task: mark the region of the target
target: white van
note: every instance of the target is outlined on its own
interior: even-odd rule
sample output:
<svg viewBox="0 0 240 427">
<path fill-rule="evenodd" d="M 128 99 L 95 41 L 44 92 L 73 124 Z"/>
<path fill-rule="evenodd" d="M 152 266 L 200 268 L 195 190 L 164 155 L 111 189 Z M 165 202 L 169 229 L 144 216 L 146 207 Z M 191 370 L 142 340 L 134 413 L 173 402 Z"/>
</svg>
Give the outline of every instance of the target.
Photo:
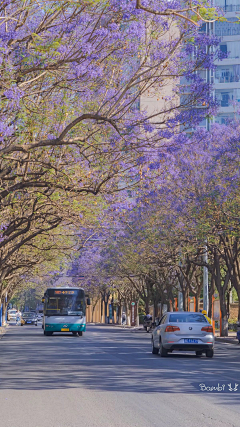
<svg viewBox="0 0 240 427">
<path fill-rule="evenodd" d="M 11 309 L 7 311 L 9 312 L 8 313 L 7 317 L 8 321 L 10 321 L 12 320 L 16 321 L 16 317 L 17 309 Z"/>
</svg>

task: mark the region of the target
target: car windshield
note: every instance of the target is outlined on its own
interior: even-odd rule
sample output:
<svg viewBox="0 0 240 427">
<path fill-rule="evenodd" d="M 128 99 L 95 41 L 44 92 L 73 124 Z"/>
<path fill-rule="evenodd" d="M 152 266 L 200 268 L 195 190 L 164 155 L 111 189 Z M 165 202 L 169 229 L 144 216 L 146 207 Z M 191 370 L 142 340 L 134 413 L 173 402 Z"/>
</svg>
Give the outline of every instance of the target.
<svg viewBox="0 0 240 427">
<path fill-rule="evenodd" d="M 46 315 L 49 316 L 53 315 L 74 316 L 81 316 L 85 315 L 85 302 L 84 295 L 83 291 L 79 290 L 60 290 L 56 289 L 55 291 L 48 291 L 49 295 L 46 302 Z"/>
<path fill-rule="evenodd" d="M 22 317 L 33 317 L 34 315 L 34 313 L 23 313 Z"/>
<path fill-rule="evenodd" d="M 205 316 L 199 313 L 176 313 L 172 314 L 171 314 L 169 318 L 169 322 L 174 322 L 179 323 L 177 322 L 194 323 L 207 323 Z"/>
</svg>

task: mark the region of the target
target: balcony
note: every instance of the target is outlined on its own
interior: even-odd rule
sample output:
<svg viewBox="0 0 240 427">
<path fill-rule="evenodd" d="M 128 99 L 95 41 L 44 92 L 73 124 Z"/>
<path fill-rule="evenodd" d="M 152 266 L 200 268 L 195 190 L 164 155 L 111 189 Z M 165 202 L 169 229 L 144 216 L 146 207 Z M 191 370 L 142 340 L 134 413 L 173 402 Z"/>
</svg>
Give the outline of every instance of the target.
<svg viewBox="0 0 240 427">
<path fill-rule="evenodd" d="M 224 12 L 236 12 L 240 11 L 240 5 L 226 5 L 221 8 Z"/>
<path fill-rule="evenodd" d="M 234 65 L 228 64 L 230 65 L 224 65 L 218 66 L 215 72 L 215 84 L 227 84 L 236 83 L 240 82 L 240 64 L 232 64 Z"/>
<path fill-rule="evenodd" d="M 215 83 L 228 83 L 239 82 L 240 80 L 239 76 L 231 75 L 227 76 L 215 77 Z"/>
<path fill-rule="evenodd" d="M 240 25 L 236 22 L 238 22 L 238 18 L 237 17 L 235 18 L 228 18 L 228 21 L 226 22 L 216 22 L 215 25 L 215 35 L 218 36 L 222 37 L 225 36 L 239 36 L 240 34 Z"/>
<path fill-rule="evenodd" d="M 234 28 L 220 29 L 220 28 L 215 31 L 216 36 L 224 37 L 225 36 L 239 36 L 240 34 L 240 27 L 238 28 Z"/>
</svg>

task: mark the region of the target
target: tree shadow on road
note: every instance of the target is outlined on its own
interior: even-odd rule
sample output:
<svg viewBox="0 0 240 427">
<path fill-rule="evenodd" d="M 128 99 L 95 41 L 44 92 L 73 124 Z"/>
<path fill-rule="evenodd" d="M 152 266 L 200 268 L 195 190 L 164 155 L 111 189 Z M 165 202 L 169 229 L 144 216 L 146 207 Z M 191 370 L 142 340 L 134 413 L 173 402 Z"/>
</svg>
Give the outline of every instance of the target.
<svg viewBox="0 0 240 427">
<path fill-rule="evenodd" d="M 98 391 L 150 393 L 199 393 L 218 394 L 220 403 L 231 404 L 239 402 L 239 392 L 229 392 L 227 384 L 240 384 L 239 363 L 239 348 L 233 345 L 219 346 L 215 358 L 197 357 L 193 354 L 171 354 L 166 358 L 151 354 L 150 336 L 134 335 L 127 331 L 117 333 L 100 327 L 91 327 L 84 337 L 77 338 L 69 335 L 63 336 L 54 335 L 50 337 L 43 336 L 40 329 L 29 327 L 19 332 L 15 327 L 4 337 L 0 344 L 0 389 L 29 390 L 47 390 L 77 388 L 81 387 Z M 199 383 L 208 386 L 227 385 L 224 393 L 217 391 L 210 392 L 206 391 L 202 392 Z"/>
</svg>

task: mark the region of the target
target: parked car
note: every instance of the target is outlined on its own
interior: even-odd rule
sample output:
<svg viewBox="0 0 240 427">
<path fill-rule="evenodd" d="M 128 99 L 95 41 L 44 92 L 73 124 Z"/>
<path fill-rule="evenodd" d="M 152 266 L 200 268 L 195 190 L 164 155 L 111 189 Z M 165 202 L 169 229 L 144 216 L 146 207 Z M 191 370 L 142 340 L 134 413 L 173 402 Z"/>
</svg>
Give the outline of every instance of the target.
<svg viewBox="0 0 240 427">
<path fill-rule="evenodd" d="M 195 351 L 197 356 L 201 356 L 204 352 L 207 357 L 213 357 L 214 351 L 214 339 L 213 328 L 209 323 L 204 315 L 200 313 L 190 312 L 167 312 L 160 320 L 159 324 L 156 324 L 156 328 L 152 331 L 152 353 L 156 354 L 160 353 L 161 358 L 167 356 L 169 352 L 176 350 L 179 351 Z"/>
<path fill-rule="evenodd" d="M 36 313 L 28 312 L 26 312 L 22 314 L 21 322 L 21 326 L 25 325 L 26 324 L 34 324 L 36 327 L 38 321 Z"/>
<path fill-rule="evenodd" d="M 16 321 L 16 317 L 17 309 L 9 309 L 7 315 L 7 320 L 9 321 L 13 320 Z"/>
</svg>

